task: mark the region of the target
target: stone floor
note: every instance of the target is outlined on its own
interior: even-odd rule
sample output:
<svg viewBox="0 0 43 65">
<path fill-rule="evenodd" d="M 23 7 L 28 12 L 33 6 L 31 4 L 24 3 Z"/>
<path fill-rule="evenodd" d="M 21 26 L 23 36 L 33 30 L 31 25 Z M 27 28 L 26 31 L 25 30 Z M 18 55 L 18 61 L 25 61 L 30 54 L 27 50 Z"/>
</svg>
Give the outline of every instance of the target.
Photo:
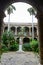
<svg viewBox="0 0 43 65">
<path fill-rule="evenodd" d="M 31 52 L 21 52 L 23 53 L 17 52 L 9 52 L 7 53 L 3 53 L 1 57 L 1 64 L 0 65 L 41 65 L 39 63 L 39 59 L 37 55 Z"/>
</svg>

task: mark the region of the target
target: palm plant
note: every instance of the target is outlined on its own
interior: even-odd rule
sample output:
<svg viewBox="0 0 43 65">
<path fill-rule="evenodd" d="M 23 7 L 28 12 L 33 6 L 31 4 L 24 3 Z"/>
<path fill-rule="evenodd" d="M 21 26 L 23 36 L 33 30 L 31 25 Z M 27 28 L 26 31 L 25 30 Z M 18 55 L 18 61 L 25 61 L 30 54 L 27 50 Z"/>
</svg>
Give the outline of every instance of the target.
<svg viewBox="0 0 43 65">
<path fill-rule="evenodd" d="M 32 7 L 30 8 L 27 9 L 27 10 L 30 14 L 31 16 L 32 14 L 32 39 L 34 39 L 34 28 L 33 19 L 33 15 L 37 14 L 36 13 L 36 10 Z"/>
<path fill-rule="evenodd" d="M 8 23 L 8 32 L 10 29 L 10 14 L 14 12 L 12 11 L 17 9 L 12 5 L 11 5 L 7 8 L 7 12 L 9 16 Z"/>
</svg>

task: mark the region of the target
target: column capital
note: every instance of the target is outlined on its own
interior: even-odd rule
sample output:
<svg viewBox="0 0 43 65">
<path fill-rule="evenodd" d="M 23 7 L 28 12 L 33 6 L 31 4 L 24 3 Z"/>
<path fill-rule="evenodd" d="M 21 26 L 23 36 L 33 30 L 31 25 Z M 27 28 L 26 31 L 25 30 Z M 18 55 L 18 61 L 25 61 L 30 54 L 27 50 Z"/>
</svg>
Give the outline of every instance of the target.
<svg viewBox="0 0 43 65">
<path fill-rule="evenodd" d="M 0 19 L 2 19 L 6 16 L 5 15 L 4 11 L 0 10 Z"/>
</svg>

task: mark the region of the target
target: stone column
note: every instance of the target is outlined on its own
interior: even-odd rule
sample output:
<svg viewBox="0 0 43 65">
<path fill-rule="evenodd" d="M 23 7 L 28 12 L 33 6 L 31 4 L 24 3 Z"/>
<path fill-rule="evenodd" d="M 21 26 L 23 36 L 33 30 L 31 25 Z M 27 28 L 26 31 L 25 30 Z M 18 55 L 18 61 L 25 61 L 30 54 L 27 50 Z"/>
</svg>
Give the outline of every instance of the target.
<svg viewBox="0 0 43 65">
<path fill-rule="evenodd" d="M 29 27 L 29 36 L 31 36 L 31 27 Z"/>
<path fill-rule="evenodd" d="M 37 15 L 38 21 L 38 26 L 39 38 L 39 45 L 40 53 L 39 51 L 40 55 L 40 61 L 41 65 L 43 65 L 43 13 L 41 12 L 40 14 L 39 11 Z"/>
<path fill-rule="evenodd" d="M 5 16 L 4 12 L 1 10 L 0 11 L 0 44 L 1 42 L 1 37 L 3 30 L 3 19 Z"/>
<path fill-rule="evenodd" d="M 17 25 L 15 28 L 15 35 L 17 35 Z"/>
<path fill-rule="evenodd" d="M 1 49 L 1 37 L 3 30 L 3 19 L 5 16 L 4 12 L 0 10 L 0 56 L 2 52 Z"/>
</svg>

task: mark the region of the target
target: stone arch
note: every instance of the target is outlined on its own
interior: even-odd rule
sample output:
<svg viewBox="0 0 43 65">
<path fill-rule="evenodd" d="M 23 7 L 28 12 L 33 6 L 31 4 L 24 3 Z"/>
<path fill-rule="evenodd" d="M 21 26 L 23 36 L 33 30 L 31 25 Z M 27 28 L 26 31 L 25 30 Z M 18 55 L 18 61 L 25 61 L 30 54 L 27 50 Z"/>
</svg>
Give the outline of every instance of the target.
<svg viewBox="0 0 43 65">
<path fill-rule="evenodd" d="M 36 26 L 35 28 L 34 26 L 34 32 L 38 31 L 37 30 Z"/>
<path fill-rule="evenodd" d="M 39 21 L 38 24 L 39 24 L 39 34 L 40 34 L 39 40 L 40 40 L 40 63 L 41 63 L 41 65 L 43 65 L 43 44 L 42 43 L 43 43 L 43 31 L 42 31 L 42 28 L 43 28 L 43 5 L 42 5 L 43 4 L 42 1 L 36 0 L 33 1 L 33 0 L 28 0 L 28 3 L 31 4 L 32 6 L 35 6 L 35 8 L 37 8 L 40 13 L 38 14 L 38 17 L 39 17 L 38 20 Z M 3 2 L 3 0 L 0 1 L 0 9 L 2 9 L 4 11 L 9 5 L 12 4 L 13 2 L 17 2 L 17 0 L 6 0 Z M 27 1 L 27 0 L 18 0 L 18 1 Z M 0 22 L 2 22 L 2 20 L 0 20 Z M 0 37 L 1 37 L 1 33 L 0 33 Z M 1 5 L 3 4 L 4 6 Z M 2 15 L 1 16 L 2 17 Z M 0 27 L 2 26 L 2 25 Z M 5 2 L 5 3 L 4 2 Z M 5 5 L 4 4 L 5 4 Z M 37 5 L 36 4 L 37 4 Z M 42 13 L 41 12 L 42 12 Z M 41 15 L 40 15 L 41 14 Z M 1 23 L 0 23 L 1 24 Z M 42 26 L 41 25 L 42 25 Z M 0 38 L 1 39 L 1 38 Z"/>
<path fill-rule="evenodd" d="M 37 40 L 36 36 L 34 39 L 35 40 Z"/>
<path fill-rule="evenodd" d="M 25 32 L 28 31 L 29 33 L 29 28 L 27 27 L 23 27 L 25 28 Z"/>
<path fill-rule="evenodd" d="M 29 4 L 37 9 L 39 8 L 37 7 L 38 5 L 36 7 L 36 2 L 34 0 L 34 2 L 31 0 L 9 0 L 7 4 L 6 2 L 6 6 L 4 6 L 4 11 L 5 11 L 7 7 L 14 3 L 19 2 L 21 2 Z"/>
<path fill-rule="evenodd" d="M 38 28 L 34 27 L 34 36 L 37 36 L 37 29 Z M 32 33 L 32 26 L 31 28 L 31 35 Z"/>
<path fill-rule="evenodd" d="M 15 34 L 15 27 L 12 27 L 10 28 L 12 32 L 13 31 Z"/>
<path fill-rule="evenodd" d="M 19 36 L 16 40 L 19 45 Z"/>
<path fill-rule="evenodd" d="M 37 29 L 38 28 L 34 27 L 34 35 L 37 36 Z"/>
<path fill-rule="evenodd" d="M 21 27 L 17 27 L 17 33 L 21 32 Z"/>
<path fill-rule="evenodd" d="M 23 39 L 23 43 L 29 43 L 30 41 L 30 39 L 26 37 Z"/>
<path fill-rule="evenodd" d="M 8 30 L 8 29 L 7 25 L 4 29 L 4 31 Z"/>
<path fill-rule="evenodd" d="M 24 27 L 24 34 L 29 35 L 29 28 L 28 27 Z"/>
<path fill-rule="evenodd" d="M 34 27 L 34 33 L 37 33 L 37 29 L 38 28 Z M 32 31 L 32 26 L 31 28 L 31 33 Z"/>
<path fill-rule="evenodd" d="M 39 53 L 40 57 L 40 64 L 43 65 L 43 28 L 42 30 L 43 26 L 43 2 L 40 0 L 28 0 L 28 3 L 28 4 L 32 4 L 31 5 L 36 7 L 34 8 L 37 8 L 39 12 L 38 17 L 38 19 L 39 23 L 38 21 L 39 30 L 39 34 L 40 46 L 40 55 Z M 4 0 L 6 1 L 1 0 L 0 3 L 0 10 L 3 10 L 4 11 L 8 6 L 14 2 L 21 1 L 27 1 L 27 0 Z M 2 22 L 2 17 L 3 17 L 0 13 L 0 18 L 1 16 L 0 21 L 0 26 L 1 24 L 0 29 L 3 29 L 2 28 L 2 24 L 1 26 Z M 0 39 L 1 41 L 1 36 L 2 32 L 0 32 Z M 3 3 L 4 6 L 2 6 Z M 37 5 L 36 6 L 36 4 L 37 4 Z M 2 30 L 0 30 L 0 31 L 1 31 Z"/>
</svg>

